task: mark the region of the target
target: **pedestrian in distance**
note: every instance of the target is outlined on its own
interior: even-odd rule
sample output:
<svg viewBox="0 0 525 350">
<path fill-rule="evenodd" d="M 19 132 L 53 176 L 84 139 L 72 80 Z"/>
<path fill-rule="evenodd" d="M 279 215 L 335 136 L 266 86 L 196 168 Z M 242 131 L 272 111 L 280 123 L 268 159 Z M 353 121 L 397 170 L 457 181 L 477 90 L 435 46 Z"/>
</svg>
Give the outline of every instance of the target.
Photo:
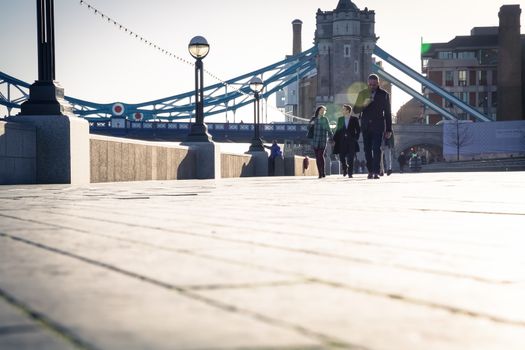
<svg viewBox="0 0 525 350">
<path fill-rule="evenodd" d="M 404 172 L 404 168 L 406 164 L 407 160 L 404 152 L 401 152 L 397 160 L 399 160 L 398 161 L 400 168 L 400 172 L 402 173 Z"/>
<path fill-rule="evenodd" d="M 358 95 L 354 108 L 354 112 L 361 114 L 361 129 L 363 137 L 364 150 L 368 172 L 368 179 L 379 179 L 381 156 L 381 145 L 383 137 L 390 138 L 392 134 L 392 124 L 390 98 L 389 94 L 379 86 L 379 80 L 378 76 L 374 74 L 370 74 L 368 78 L 368 88 L 361 91 Z"/>
<path fill-rule="evenodd" d="M 381 149 L 384 157 L 382 159 L 384 167 L 380 170 L 384 171 L 386 168 L 386 173 L 389 177 L 392 173 L 393 152 L 394 150 L 394 136 L 393 131 L 388 139 L 386 136 L 386 132 L 384 137 L 383 138 Z"/>
<path fill-rule="evenodd" d="M 329 139 L 331 140 L 333 136 L 332 132 L 331 132 L 328 120 L 324 115 L 326 112 L 326 106 L 319 106 L 316 110 L 314 116 L 310 119 L 309 125 L 313 125 L 313 133 L 312 144 L 316 158 L 316 163 L 318 171 L 319 178 L 323 178 L 326 176 L 325 171 L 325 164 L 324 155 L 326 148 L 327 143 Z"/>
<path fill-rule="evenodd" d="M 333 152 L 335 154 L 339 154 L 339 158 L 343 172 L 343 177 L 348 175 L 349 179 L 353 177 L 355 153 L 359 151 L 358 139 L 359 141 L 360 130 L 359 121 L 357 117 L 351 115 L 352 111 L 352 106 L 345 104 L 342 108 L 342 112 L 343 116 L 339 117 L 337 123 L 336 130 L 334 134 L 334 143 L 335 141 Z"/>
<path fill-rule="evenodd" d="M 265 148 L 270 149 L 270 154 L 268 160 L 269 171 L 269 175 L 271 176 L 275 175 L 275 160 L 278 158 L 282 157 L 282 154 L 280 146 L 278 145 L 276 140 L 273 140 L 272 144 L 273 145 L 269 146 L 264 145 Z"/>
<path fill-rule="evenodd" d="M 309 167 L 309 159 L 307 155 L 305 155 L 305 156 L 302 163 L 302 171 L 303 177 L 306 173 L 306 171 Z"/>
</svg>

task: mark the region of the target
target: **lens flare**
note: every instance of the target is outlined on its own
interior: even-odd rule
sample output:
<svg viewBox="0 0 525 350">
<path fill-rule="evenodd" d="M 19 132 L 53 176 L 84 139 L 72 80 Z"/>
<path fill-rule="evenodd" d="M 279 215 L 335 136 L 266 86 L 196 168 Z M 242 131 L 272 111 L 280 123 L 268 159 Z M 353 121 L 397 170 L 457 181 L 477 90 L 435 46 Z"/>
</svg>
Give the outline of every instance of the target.
<svg viewBox="0 0 525 350">
<path fill-rule="evenodd" d="M 350 104 L 350 105 L 354 106 L 356 102 L 359 92 L 365 89 L 367 89 L 367 84 L 364 82 L 358 81 L 360 82 L 355 82 L 348 87 L 347 92 L 347 97 Z"/>
</svg>

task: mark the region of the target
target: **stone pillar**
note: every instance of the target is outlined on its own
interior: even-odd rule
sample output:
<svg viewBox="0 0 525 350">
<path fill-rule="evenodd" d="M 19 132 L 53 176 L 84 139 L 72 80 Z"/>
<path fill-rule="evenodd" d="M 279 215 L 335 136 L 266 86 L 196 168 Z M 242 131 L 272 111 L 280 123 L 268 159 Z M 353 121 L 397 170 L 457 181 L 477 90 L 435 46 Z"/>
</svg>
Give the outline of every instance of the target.
<svg viewBox="0 0 525 350">
<path fill-rule="evenodd" d="M 55 183 L 86 184 L 90 182 L 89 125 L 87 121 L 74 115 L 72 107 L 64 98 L 64 90 L 55 79 L 54 6 L 54 0 L 36 0 L 37 12 L 38 79 L 31 87 L 29 99 L 21 105 L 21 114 L 9 119 L 12 121 L 33 124 L 36 128 L 36 183 Z"/>
<path fill-rule="evenodd" d="M 210 142 L 188 142 L 186 141 L 180 144 L 183 146 L 188 146 L 190 150 L 196 151 L 196 175 L 197 179 L 221 179 L 221 157 L 220 146 L 218 143 Z"/>
<path fill-rule="evenodd" d="M 521 10 L 519 5 L 505 5 L 500 8 L 499 17 L 500 22 L 499 26 L 498 51 L 498 84 L 497 97 L 498 101 L 497 112 L 497 121 L 512 120 L 520 120 L 523 118 L 522 103 L 522 55 L 520 35 L 520 18 Z"/>
<path fill-rule="evenodd" d="M 269 176 L 268 155 L 266 151 L 250 151 L 245 153 L 252 155 L 252 160 L 254 163 L 254 176 Z"/>
<path fill-rule="evenodd" d="M 63 115 L 19 115 L 9 119 L 13 121 L 31 124 L 36 128 L 36 182 L 42 184 L 71 184 L 78 185 L 90 183 L 90 162 L 89 125 L 87 121 L 78 117 Z"/>
</svg>

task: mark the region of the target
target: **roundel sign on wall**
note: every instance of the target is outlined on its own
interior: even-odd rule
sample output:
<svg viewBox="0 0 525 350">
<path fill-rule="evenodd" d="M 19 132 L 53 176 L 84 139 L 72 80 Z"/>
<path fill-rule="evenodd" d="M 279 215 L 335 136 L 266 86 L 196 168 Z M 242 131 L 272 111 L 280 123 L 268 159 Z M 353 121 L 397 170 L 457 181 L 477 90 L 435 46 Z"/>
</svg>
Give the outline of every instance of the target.
<svg viewBox="0 0 525 350">
<path fill-rule="evenodd" d="M 112 114 L 115 116 L 122 116 L 124 113 L 125 109 L 123 104 L 121 103 L 115 103 L 112 107 Z"/>
<path fill-rule="evenodd" d="M 143 113 L 139 112 L 135 112 L 137 113 L 134 113 L 134 117 L 135 121 L 141 121 L 143 117 Z"/>
</svg>

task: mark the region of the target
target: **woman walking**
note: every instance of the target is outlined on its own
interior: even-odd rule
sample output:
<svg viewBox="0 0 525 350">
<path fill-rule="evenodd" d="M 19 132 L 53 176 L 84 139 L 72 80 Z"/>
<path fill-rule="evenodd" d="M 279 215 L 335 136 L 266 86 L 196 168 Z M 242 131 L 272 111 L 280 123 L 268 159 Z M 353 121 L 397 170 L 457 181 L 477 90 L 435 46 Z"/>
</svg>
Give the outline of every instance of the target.
<svg viewBox="0 0 525 350">
<path fill-rule="evenodd" d="M 314 129 L 312 144 L 316 158 L 317 168 L 318 168 L 319 178 L 325 178 L 325 166 L 324 155 L 327 143 L 328 136 L 332 139 L 333 135 L 330 129 L 328 119 L 324 115 L 326 111 L 326 106 L 319 106 L 316 110 L 314 115 L 310 121 L 310 125 L 313 125 Z"/>
<path fill-rule="evenodd" d="M 342 110 L 343 116 L 339 117 L 337 124 L 336 131 L 334 135 L 335 146 L 334 147 L 334 154 L 339 154 L 339 157 L 343 172 L 343 176 L 353 177 L 355 153 L 359 151 L 358 138 L 359 140 L 360 130 L 359 121 L 357 117 L 351 116 L 352 108 L 350 105 L 344 104 Z"/>
</svg>

